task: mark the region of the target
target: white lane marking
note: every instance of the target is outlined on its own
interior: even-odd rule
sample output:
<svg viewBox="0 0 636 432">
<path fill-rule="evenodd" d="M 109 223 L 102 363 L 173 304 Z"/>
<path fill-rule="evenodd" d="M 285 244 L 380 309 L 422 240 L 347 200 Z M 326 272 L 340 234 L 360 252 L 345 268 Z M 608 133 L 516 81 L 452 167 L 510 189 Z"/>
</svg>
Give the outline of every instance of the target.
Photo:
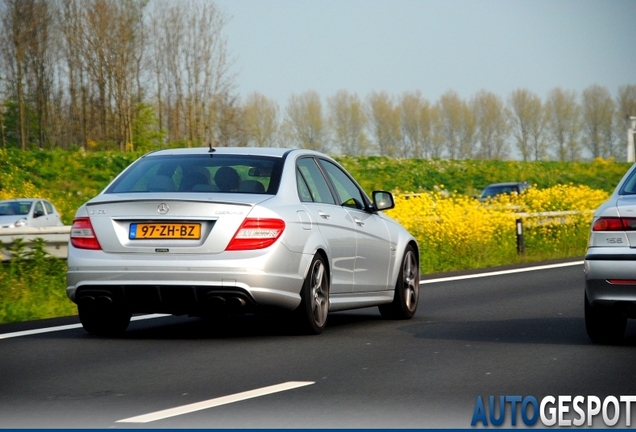
<svg viewBox="0 0 636 432">
<path fill-rule="evenodd" d="M 129 418 L 117 421 L 116 423 L 146 423 L 190 413 L 197 411 L 241 401 L 305 386 L 316 384 L 315 382 L 303 381 L 290 381 L 288 382 L 243 392 L 195 403 Z"/>
<path fill-rule="evenodd" d="M 515 269 L 505 270 L 492 272 L 458 276 L 441 278 L 424 280 L 420 280 L 420 285 L 442 282 L 453 281 L 477 278 L 511 274 L 533 271 L 551 269 L 584 264 L 584 261 L 577 261 L 575 262 L 571 262 L 539 266 Z"/>
<path fill-rule="evenodd" d="M 67 330 L 79 328 L 83 326 L 80 324 L 70 324 L 72 325 L 67 325 L 45 328 L 22 331 L 15 332 L 11 333 L 0 334 L 0 340 L 5 339 L 34 335 L 38 334 L 54 332 Z M 130 321 L 136 321 L 140 320 L 153 319 L 168 316 L 170 316 L 165 314 L 152 314 L 146 315 L 132 317 Z"/>
</svg>

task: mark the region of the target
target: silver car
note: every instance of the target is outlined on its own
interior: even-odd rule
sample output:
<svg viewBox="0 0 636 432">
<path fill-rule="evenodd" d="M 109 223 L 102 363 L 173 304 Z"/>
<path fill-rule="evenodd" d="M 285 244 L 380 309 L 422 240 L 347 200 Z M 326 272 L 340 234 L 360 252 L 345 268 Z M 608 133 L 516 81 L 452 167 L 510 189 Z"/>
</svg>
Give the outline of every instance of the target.
<svg viewBox="0 0 636 432">
<path fill-rule="evenodd" d="M 624 176 L 609 199 L 598 208 L 594 214 L 585 261 L 585 276 L 586 280 L 585 299 L 585 322 L 588 335 L 593 341 L 603 343 L 619 343 L 625 333 L 627 318 L 636 318 L 636 164 Z"/>
<path fill-rule="evenodd" d="M 25 228 L 29 227 L 33 228 L 56 226 L 63 226 L 60 215 L 52 204 L 47 200 L 35 198 L 20 198 L 16 199 L 0 201 L 0 228 Z"/>
<path fill-rule="evenodd" d="M 85 329 L 92 334 L 111 335 L 125 331 L 133 313 L 164 313 L 178 315 L 204 316 L 267 311 L 288 311 L 292 322 L 305 333 L 318 334 L 324 329 L 329 311 L 378 306 L 382 316 L 393 319 L 410 319 L 416 311 L 419 291 L 419 252 L 417 242 L 404 228 L 381 212 L 395 206 L 390 192 L 374 191 L 370 200 L 353 178 L 337 163 L 321 153 L 305 150 L 250 148 L 198 148 L 165 150 L 150 153 L 135 161 L 98 195 L 78 209 L 72 227 L 68 255 L 67 294 L 78 306 L 79 317 Z"/>
</svg>

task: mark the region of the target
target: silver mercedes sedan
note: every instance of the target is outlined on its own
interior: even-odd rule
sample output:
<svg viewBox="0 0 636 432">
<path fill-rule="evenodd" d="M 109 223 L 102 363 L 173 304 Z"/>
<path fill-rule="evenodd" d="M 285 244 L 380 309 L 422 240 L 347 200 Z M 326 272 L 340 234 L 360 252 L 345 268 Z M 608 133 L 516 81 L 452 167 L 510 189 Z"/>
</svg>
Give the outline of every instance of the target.
<svg viewBox="0 0 636 432">
<path fill-rule="evenodd" d="M 79 208 L 74 218 L 68 252 L 67 295 L 77 304 L 80 321 L 87 332 L 99 335 L 115 335 L 125 331 L 133 313 L 164 313 L 177 315 L 210 316 L 267 311 L 288 312 L 290 325 L 304 333 L 317 334 L 324 330 L 329 311 L 378 306 L 382 316 L 391 319 L 409 319 L 416 313 L 419 291 L 419 251 L 417 242 L 404 228 L 380 211 L 395 207 L 391 192 L 373 191 L 371 200 L 350 175 L 333 159 L 315 151 L 265 148 L 197 148 L 164 150 L 147 154 L 130 165 L 98 195 Z"/>
<path fill-rule="evenodd" d="M 636 318 L 636 165 L 633 165 L 620 182 L 609 199 L 598 208 L 594 214 L 584 266 L 586 282 L 585 297 L 585 320 L 587 333 L 593 341 L 601 343 L 619 343 L 623 337 L 628 318 Z"/>
</svg>

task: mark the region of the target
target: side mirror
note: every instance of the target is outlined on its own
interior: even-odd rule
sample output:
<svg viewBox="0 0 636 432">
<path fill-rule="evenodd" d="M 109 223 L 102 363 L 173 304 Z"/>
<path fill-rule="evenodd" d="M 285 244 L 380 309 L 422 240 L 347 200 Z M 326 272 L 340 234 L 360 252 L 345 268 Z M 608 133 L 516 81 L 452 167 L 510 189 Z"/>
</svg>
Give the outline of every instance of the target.
<svg viewBox="0 0 636 432">
<path fill-rule="evenodd" d="M 386 210 L 391 209 L 395 207 L 395 203 L 393 197 L 391 193 L 386 191 L 372 191 L 373 203 L 376 210 L 380 211 L 381 210 Z"/>
<path fill-rule="evenodd" d="M 36 210 L 34 213 L 34 218 L 38 218 L 44 216 L 45 214 L 46 213 L 42 210 Z"/>
</svg>

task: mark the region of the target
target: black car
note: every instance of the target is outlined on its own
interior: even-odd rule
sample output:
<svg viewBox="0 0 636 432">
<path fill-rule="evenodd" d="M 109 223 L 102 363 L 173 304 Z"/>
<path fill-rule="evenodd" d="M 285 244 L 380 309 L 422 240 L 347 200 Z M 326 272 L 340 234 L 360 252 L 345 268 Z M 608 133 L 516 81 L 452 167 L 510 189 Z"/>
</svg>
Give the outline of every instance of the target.
<svg viewBox="0 0 636 432">
<path fill-rule="evenodd" d="M 529 188 L 530 184 L 524 181 L 520 182 L 515 182 L 495 183 L 491 184 L 484 188 L 479 197 L 480 201 L 483 201 L 489 198 L 493 198 L 498 195 L 505 194 L 517 193 L 518 194 Z"/>
</svg>

